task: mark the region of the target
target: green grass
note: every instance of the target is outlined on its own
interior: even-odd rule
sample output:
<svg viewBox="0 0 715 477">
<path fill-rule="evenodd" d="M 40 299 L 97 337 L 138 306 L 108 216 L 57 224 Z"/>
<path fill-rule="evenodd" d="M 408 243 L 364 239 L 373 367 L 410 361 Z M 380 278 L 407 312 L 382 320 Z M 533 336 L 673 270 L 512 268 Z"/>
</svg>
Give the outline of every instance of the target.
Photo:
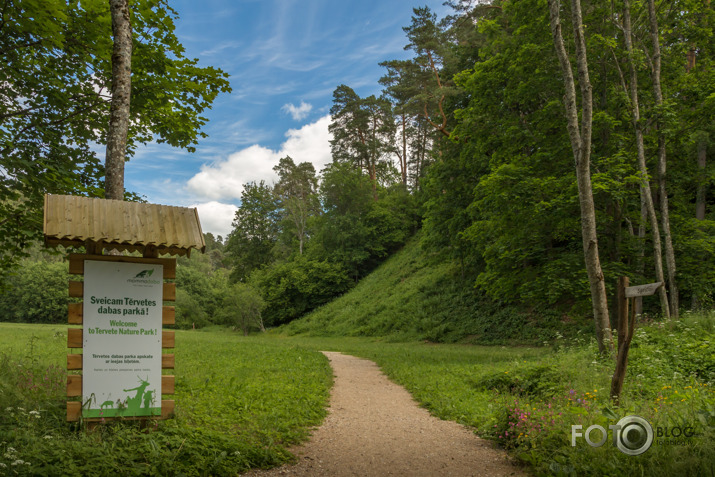
<svg viewBox="0 0 715 477">
<path fill-rule="evenodd" d="M 687 316 L 679 322 L 654 323 L 636 330 L 621 407 L 614 407 L 608 397 L 613 361 L 599 356 L 592 338 L 557 339 L 553 346 L 541 348 L 405 342 L 360 338 L 289 336 L 277 333 L 246 338 L 226 330 L 177 333 L 177 418 L 146 430 L 132 424 L 107 425 L 92 433 L 64 422 L 64 363 L 66 326 L 0 324 L 0 409 L 5 409 L 0 418 L 0 464 L 23 475 L 233 475 L 248 468 L 275 466 L 292 458 L 285 448 L 306 438 L 309 428 L 322 420 L 332 377 L 327 361 L 317 350 L 336 350 L 374 360 L 390 378 L 406 387 L 418 402 L 437 416 L 471 426 L 479 435 L 494 440 L 538 475 L 714 475 L 715 373 L 715 314 Z M 656 428 L 692 427 L 697 434 L 672 446 L 656 442 L 641 456 L 627 456 L 609 443 L 597 449 L 580 440 L 574 448 L 570 444 L 572 424 L 610 426 L 626 415 L 641 415 Z"/>
<path fill-rule="evenodd" d="M 654 323 L 637 329 L 631 350 L 628 371 L 620 407 L 614 407 L 609 397 L 614 360 L 599 356 L 594 339 L 578 336 L 573 339 L 558 339 L 552 347 L 533 348 L 492 346 L 438 345 L 426 343 L 396 343 L 352 338 L 274 337 L 287 345 L 299 343 L 307 348 L 339 350 L 374 360 L 391 379 L 405 386 L 420 403 L 435 415 L 473 427 L 480 436 L 494 440 L 538 475 L 694 475 L 715 475 L 715 393 L 712 388 L 715 383 L 715 313 L 685 317 L 681 322 Z M 627 456 L 610 443 L 595 449 L 580 439 L 575 447 L 571 447 L 571 425 L 582 425 L 584 430 L 595 423 L 607 428 L 628 415 L 642 416 L 653 426 L 655 432 L 691 427 L 697 435 L 678 439 L 678 445 L 656 441 L 643 455 Z"/>
<path fill-rule="evenodd" d="M 307 315 L 281 328 L 287 334 L 306 334 L 312 336 L 350 336 L 383 337 L 393 341 L 427 340 L 433 342 L 485 344 L 538 344 L 554 339 L 556 329 L 567 335 L 575 334 L 578 330 L 592 328 L 592 323 L 582 320 L 564 322 L 559 314 L 543 310 L 524 311 L 517 308 L 500 305 L 478 294 L 467 280 L 463 280 L 456 265 L 443 262 L 433 262 L 421 247 L 419 234 L 402 249 L 365 278 L 351 291 Z"/>
<path fill-rule="evenodd" d="M 307 438 L 310 428 L 319 424 L 324 417 L 332 376 L 327 359 L 313 351 L 263 340 L 248 339 L 227 330 L 208 332 L 176 332 L 176 418 L 145 429 L 131 422 L 102 426 L 90 433 L 85 426 L 65 423 L 66 326 L 0 324 L 0 474 L 39 475 L 234 475 L 251 467 L 270 467 L 292 460 L 288 447 Z"/>
</svg>

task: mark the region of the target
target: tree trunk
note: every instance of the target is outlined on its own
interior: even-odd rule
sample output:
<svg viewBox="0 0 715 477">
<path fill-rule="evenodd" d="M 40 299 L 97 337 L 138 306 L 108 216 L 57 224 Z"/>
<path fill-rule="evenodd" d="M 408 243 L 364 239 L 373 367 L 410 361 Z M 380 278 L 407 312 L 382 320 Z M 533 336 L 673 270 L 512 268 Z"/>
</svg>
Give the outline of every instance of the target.
<svg viewBox="0 0 715 477">
<path fill-rule="evenodd" d="M 114 43 L 112 55 L 112 95 L 110 111 L 110 122 L 107 137 L 107 141 L 105 165 L 106 170 L 105 183 L 105 197 L 109 199 L 124 200 L 124 170 L 130 110 L 132 37 L 128 0 L 109 0 L 110 5 Z"/>
<path fill-rule="evenodd" d="M 402 182 L 405 187 L 408 185 L 407 180 L 407 145 L 406 122 L 406 114 L 402 113 L 402 147 L 401 168 Z"/>
<path fill-rule="evenodd" d="M 562 70 L 566 90 L 565 103 L 567 118 L 567 125 L 575 162 L 581 215 L 582 237 L 586 268 L 590 287 L 598 345 L 601 352 L 613 353 L 613 344 L 609 318 L 606 290 L 598 252 L 598 245 L 595 212 L 590 174 L 590 159 L 592 120 L 592 87 L 590 83 L 582 18 L 580 0 L 571 0 L 572 8 L 572 21 L 574 29 L 578 71 L 582 103 L 582 121 L 579 129 L 575 84 L 568 55 L 565 49 L 560 20 L 560 2 L 556 0 L 548 0 L 550 15 L 550 22 L 553 39 Z"/>
<path fill-rule="evenodd" d="M 666 184 L 666 147 L 662 124 L 658 121 L 657 125 L 658 143 L 658 180 L 660 196 L 661 222 L 663 231 L 668 279 L 668 285 L 670 304 L 670 313 L 672 317 L 677 319 L 679 315 L 679 297 L 676 279 L 676 264 L 669 217 L 669 208 Z M 661 86 L 661 55 L 657 20 L 654 0 L 648 0 L 648 8 L 651 40 L 653 48 L 653 61 L 652 78 L 656 107 L 660 108 L 663 104 L 663 98 Z"/>
<path fill-rule="evenodd" d="M 697 220 L 704 220 L 706 215 L 706 206 L 707 184 L 705 178 L 707 161 L 706 163 L 707 155 L 707 144 L 705 140 L 700 139 L 697 146 L 698 156 L 698 162 L 699 180 L 697 185 L 696 200 L 696 211 L 695 216 Z"/>
<path fill-rule="evenodd" d="M 706 216 L 706 204 L 707 186 L 706 175 L 707 143 L 705 137 L 700 137 L 697 144 L 698 160 L 698 181 L 697 185 L 695 215 L 696 220 L 704 220 Z M 691 309 L 697 309 L 700 304 L 698 295 L 696 291 L 693 291 L 691 305 Z"/>
<path fill-rule="evenodd" d="M 645 201 L 645 197 L 641 194 L 641 198 L 640 218 L 638 232 L 639 243 L 637 251 L 637 273 L 641 276 L 643 276 L 645 272 L 645 247 L 646 225 L 648 218 L 648 212 Z M 643 311 L 643 297 L 637 297 L 635 300 L 635 315 L 641 315 Z"/>
<path fill-rule="evenodd" d="M 632 35 L 630 11 L 630 0 L 624 0 L 624 37 L 627 51 L 630 74 L 630 84 L 631 106 L 636 139 L 638 163 L 641 179 L 641 193 L 645 200 L 653 237 L 653 241 L 656 281 L 664 282 L 662 259 L 662 247 L 659 226 L 652 198 L 645 156 L 643 133 L 639 109 L 637 73 L 633 57 Z M 670 316 L 667 293 L 664 286 L 659 291 L 662 312 L 666 318 Z"/>
</svg>

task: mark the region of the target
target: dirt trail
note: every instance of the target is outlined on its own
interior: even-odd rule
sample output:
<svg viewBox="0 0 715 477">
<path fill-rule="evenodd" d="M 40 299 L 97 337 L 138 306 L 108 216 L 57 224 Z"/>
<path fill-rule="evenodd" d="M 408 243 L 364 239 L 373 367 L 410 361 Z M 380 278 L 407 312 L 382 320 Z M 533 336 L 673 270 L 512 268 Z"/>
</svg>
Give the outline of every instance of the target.
<svg viewBox="0 0 715 477">
<path fill-rule="evenodd" d="M 523 476 L 528 475 L 509 462 L 504 452 L 494 449 L 489 442 L 479 438 L 466 428 L 454 422 L 441 420 L 430 415 L 428 411 L 419 407 L 406 390 L 389 380 L 372 361 L 334 352 L 324 352 L 331 362 L 335 376 L 328 415 L 323 425 L 315 430 L 308 444 L 292 450 L 299 458 L 299 463 L 265 471 L 251 471 L 248 476 L 450 476 Z"/>
</svg>

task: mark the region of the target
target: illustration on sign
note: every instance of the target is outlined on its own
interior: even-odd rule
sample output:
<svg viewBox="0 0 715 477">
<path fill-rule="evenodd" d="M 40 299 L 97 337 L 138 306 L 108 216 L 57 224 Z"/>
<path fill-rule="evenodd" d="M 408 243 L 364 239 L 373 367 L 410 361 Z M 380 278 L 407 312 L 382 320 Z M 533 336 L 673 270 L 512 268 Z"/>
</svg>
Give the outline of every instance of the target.
<svg viewBox="0 0 715 477">
<path fill-rule="evenodd" d="M 161 344 L 163 277 L 163 266 L 143 263 L 129 263 L 85 260 L 85 271 L 83 317 L 84 333 L 82 400 L 82 416 L 88 418 L 121 416 L 126 417 L 161 415 L 161 365 L 162 351 Z"/>
</svg>

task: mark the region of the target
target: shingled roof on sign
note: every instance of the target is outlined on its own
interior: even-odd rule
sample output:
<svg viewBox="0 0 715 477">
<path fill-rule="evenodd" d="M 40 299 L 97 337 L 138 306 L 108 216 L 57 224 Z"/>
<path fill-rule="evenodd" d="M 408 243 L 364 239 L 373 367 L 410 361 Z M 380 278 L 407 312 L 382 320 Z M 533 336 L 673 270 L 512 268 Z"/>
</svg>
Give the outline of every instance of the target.
<svg viewBox="0 0 715 477">
<path fill-rule="evenodd" d="M 192 248 L 204 252 L 205 244 L 197 210 L 192 208 L 62 195 L 45 195 L 44 233 L 46 246 L 81 246 L 91 243 L 107 248 L 131 251 L 143 251 L 150 246 L 154 246 L 159 254 L 189 255 Z"/>
</svg>

